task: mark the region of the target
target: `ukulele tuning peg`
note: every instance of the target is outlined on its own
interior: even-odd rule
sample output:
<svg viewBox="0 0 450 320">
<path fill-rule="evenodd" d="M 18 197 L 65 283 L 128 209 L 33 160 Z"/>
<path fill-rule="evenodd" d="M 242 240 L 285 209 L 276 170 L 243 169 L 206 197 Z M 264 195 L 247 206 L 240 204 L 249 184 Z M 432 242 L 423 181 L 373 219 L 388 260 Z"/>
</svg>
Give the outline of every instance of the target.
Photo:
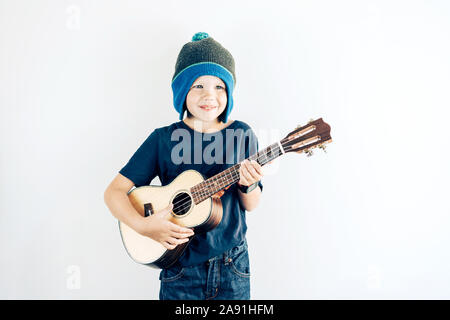
<svg viewBox="0 0 450 320">
<path fill-rule="evenodd" d="M 297 125 L 296 129 L 298 129 L 302 127 L 302 125 Z"/>
<path fill-rule="evenodd" d="M 306 150 L 305 152 L 307 155 L 309 157 L 313 155 L 313 151 L 311 150 Z"/>
<path fill-rule="evenodd" d="M 326 154 L 327 150 L 326 152 L 326 146 L 322 145 L 320 145 L 319 148 L 322 149 Z"/>
<path fill-rule="evenodd" d="M 311 118 L 308 123 L 311 123 L 315 120 Z"/>
</svg>

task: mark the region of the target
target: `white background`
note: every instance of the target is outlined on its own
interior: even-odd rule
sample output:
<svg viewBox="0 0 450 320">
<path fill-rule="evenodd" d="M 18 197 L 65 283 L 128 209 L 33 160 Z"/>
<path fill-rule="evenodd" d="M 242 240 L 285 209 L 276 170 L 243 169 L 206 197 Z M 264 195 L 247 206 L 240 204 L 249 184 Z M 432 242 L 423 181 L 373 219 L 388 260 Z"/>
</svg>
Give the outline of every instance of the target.
<svg viewBox="0 0 450 320">
<path fill-rule="evenodd" d="M 253 299 L 450 299 L 449 162 L 447 119 L 450 105 L 450 1 L 198 1 L 55 1 L 0 0 L 1 101 L 0 299 L 158 299 L 159 271 L 134 263 L 124 251 L 115 220 L 102 200 L 105 188 L 152 130 L 179 120 L 172 104 L 171 80 L 178 51 L 198 31 L 206 32 L 233 53 L 236 63 L 235 107 L 229 118 L 248 122 L 260 139 L 260 149 L 278 140 L 299 125 L 320 117 L 330 124 L 333 141 L 326 154 L 319 150 L 311 157 L 294 153 L 287 154 L 265 169 L 264 190 L 259 207 L 248 215 L 248 238 L 251 263 Z"/>
</svg>

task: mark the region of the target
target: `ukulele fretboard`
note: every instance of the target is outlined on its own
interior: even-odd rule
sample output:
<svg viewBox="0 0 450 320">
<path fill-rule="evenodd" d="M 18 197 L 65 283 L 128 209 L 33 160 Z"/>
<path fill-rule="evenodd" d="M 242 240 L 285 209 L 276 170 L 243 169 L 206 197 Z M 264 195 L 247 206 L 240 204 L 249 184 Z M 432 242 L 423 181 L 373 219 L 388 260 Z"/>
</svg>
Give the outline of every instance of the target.
<svg viewBox="0 0 450 320">
<path fill-rule="evenodd" d="M 197 204 L 205 200 L 218 192 L 239 181 L 240 177 L 239 173 L 240 167 L 240 162 L 227 169 L 192 187 L 190 191 L 194 198 L 194 202 Z M 279 141 L 258 152 L 248 158 L 248 160 L 255 160 L 262 166 L 282 155 L 284 151 Z"/>
</svg>

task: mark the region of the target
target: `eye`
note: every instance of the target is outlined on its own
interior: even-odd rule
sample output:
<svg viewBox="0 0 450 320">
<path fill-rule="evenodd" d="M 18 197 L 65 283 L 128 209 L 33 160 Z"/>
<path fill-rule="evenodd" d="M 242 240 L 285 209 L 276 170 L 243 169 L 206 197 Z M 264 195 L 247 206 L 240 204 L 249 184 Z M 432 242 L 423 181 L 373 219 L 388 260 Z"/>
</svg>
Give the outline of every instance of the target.
<svg viewBox="0 0 450 320">
<path fill-rule="evenodd" d="M 196 84 L 198 85 L 193 85 L 192 88 L 196 88 L 201 89 L 203 88 L 203 85 L 201 84 Z M 225 90 L 225 87 L 221 85 L 216 85 L 216 89 L 223 90 Z"/>
</svg>

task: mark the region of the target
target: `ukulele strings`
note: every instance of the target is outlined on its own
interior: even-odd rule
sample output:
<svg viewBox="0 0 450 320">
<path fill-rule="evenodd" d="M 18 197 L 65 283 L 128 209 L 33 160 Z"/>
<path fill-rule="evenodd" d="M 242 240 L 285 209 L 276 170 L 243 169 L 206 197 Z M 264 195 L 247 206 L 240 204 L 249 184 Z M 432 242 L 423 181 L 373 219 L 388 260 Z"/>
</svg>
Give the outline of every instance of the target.
<svg viewBox="0 0 450 320">
<path fill-rule="evenodd" d="M 189 199 L 192 198 L 187 194 L 186 193 L 187 196 L 183 198 L 178 200 L 177 202 L 173 203 L 175 209 L 177 205 L 177 209 L 181 211 L 191 206 L 191 202 L 193 202 Z M 286 140 L 290 141 L 285 138 L 280 141 L 280 142 L 284 150 L 286 150 L 286 147 L 291 147 L 287 144 L 285 144 Z M 231 172 L 232 178 L 234 179 L 238 177 L 239 177 L 239 173 L 235 172 Z M 192 193 L 198 195 L 202 196 L 201 191 L 200 193 L 195 191 Z M 258 153 L 256 153 L 256 154 L 248 158 L 251 158 L 256 155 L 258 159 L 259 157 Z M 266 163 L 270 161 L 270 160 L 266 162 Z"/>
<path fill-rule="evenodd" d="M 181 199 L 174 203 L 174 209 L 176 205 L 179 205 L 179 210 L 184 210 L 189 207 L 190 207 L 191 203 L 190 198 L 191 198 L 188 194 L 187 197 Z M 286 152 L 287 147 L 290 147 L 290 143 L 286 143 L 285 144 L 286 140 L 289 142 L 288 138 L 285 138 L 280 141 L 284 151 L 285 150 Z M 239 174 L 234 172 L 232 172 L 232 175 L 236 174 L 236 176 L 233 176 L 233 179 L 239 177 Z M 202 194 L 194 191 L 195 194 L 202 196 Z M 248 158 L 251 158 L 255 155 L 252 156 Z M 259 157 L 257 152 L 256 156 L 257 155 Z M 178 204 L 183 203 L 180 205 Z M 268 163 L 270 161 L 269 159 Z"/>
<path fill-rule="evenodd" d="M 178 204 L 179 208 L 177 206 L 177 209 L 182 210 L 187 209 L 185 208 L 190 207 L 191 203 L 190 198 L 191 198 L 188 194 L 187 197 L 181 199 L 174 203 L 174 209 Z M 283 148 L 284 150 L 288 149 L 285 147 L 290 147 L 289 143 L 285 144 L 287 138 L 285 138 L 280 141 Z M 233 179 L 239 177 L 239 174 L 235 172 L 232 172 Z M 201 196 L 203 194 L 194 191 L 193 193 L 194 193 Z M 179 205 L 180 203 L 182 203 L 182 205 Z M 253 157 L 248 157 L 250 158 L 254 157 L 252 156 Z M 258 154 L 259 153 L 255 154 L 258 155 Z M 270 161 L 269 159 L 268 163 Z"/>
</svg>

